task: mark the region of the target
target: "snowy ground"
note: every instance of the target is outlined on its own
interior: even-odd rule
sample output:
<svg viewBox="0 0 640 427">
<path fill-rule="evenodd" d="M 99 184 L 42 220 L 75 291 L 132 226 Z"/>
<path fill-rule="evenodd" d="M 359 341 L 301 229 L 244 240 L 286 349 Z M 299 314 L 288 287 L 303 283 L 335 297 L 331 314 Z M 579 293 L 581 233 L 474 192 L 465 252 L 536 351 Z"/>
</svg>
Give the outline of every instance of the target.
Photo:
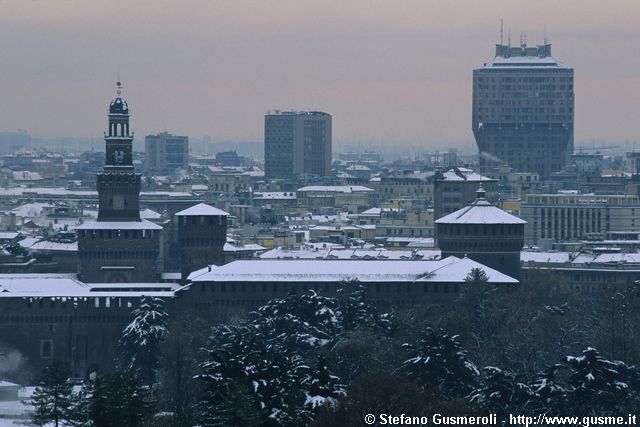
<svg viewBox="0 0 640 427">
<path fill-rule="evenodd" d="M 32 406 L 23 404 L 22 400 L 27 400 L 29 399 L 35 387 L 25 387 L 20 389 L 19 393 L 19 397 L 21 400 L 13 401 L 0 401 L 0 427 L 17 427 L 34 426 L 29 422 L 30 414 L 33 410 Z"/>
</svg>

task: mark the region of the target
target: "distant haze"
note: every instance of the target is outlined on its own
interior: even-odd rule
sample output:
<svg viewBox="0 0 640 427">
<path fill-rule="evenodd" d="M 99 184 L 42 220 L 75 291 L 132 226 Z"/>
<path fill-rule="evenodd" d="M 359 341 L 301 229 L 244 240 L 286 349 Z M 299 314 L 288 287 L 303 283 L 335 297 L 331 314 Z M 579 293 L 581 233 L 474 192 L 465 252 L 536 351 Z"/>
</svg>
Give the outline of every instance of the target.
<svg viewBox="0 0 640 427">
<path fill-rule="evenodd" d="M 165 130 L 194 137 L 210 135 L 215 139 L 240 139 L 260 141 L 263 137 L 263 116 L 268 109 L 313 109 L 332 113 L 335 142 L 353 144 L 368 142 L 436 147 L 450 145 L 475 146 L 471 130 L 471 71 L 492 57 L 500 36 L 500 18 L 504 18 L 505 38 L 510 27 L 512 44 L 519 43 L 520 31 L 526 31 L 529 45 L 542 42 L 545 25 L 556 58 L 575 69 L 576 115 L 576 140 L 624 141 L 638 139 L 640 102 L 640 4 L 639 0 L 486 1 L 369 0 L 327 1 L 245 1 L 241 0 L 167 1 L 159 0 L 119 1 L 0 0 L 0 85 L 1 89 L 0 130 L 26 129 L 35 136 L 100 136 L 106 127 L 106 107 L 114 94 L 118 70 L 125 87 L 124 94 L 132 110 L 132 127 L 139 136 Z"/>
</svg>

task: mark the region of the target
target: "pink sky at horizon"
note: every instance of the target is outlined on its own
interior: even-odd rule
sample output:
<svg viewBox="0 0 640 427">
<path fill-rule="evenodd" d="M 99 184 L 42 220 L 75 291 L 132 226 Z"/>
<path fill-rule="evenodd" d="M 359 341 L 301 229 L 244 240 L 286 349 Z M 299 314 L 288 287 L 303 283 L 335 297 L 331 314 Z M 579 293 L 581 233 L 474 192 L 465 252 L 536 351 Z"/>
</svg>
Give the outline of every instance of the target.
<svg viewBox="0 0 640 427">
<path fill-rule="evenodd" d="M 333 1 L 318 3 L 294 1 L 263 2 L 258 0 L 98 2 L 51 0 L 30 1 L 0 0 L 0 85 L 5 100 L 0 111 L 0 131 L 23 129 L 40 136 L 101 136 L 106 124 L 105 111 L 115 93 L 116 74 L 120 71 L 132 113 L 132 127 L 138 136 L 164 130 L 197 138 L 207 134 L 218 139 L 262 140 L 264 113 L 270 109 L 315 109 L 332 113 L 335 142 L 374 141 L 396 144 L 424 144 L 425 148 L 455 144 L 474 145 L 471 129 L 471 72 L 493 56 L 493 45 L 499 41 L 500 19 L 504 18 L 505 36 L 510 27 L 512 43 L 517 44 L 521 29 L 527 31 L 529 44 L 542 41 L 545 25 L 557 59 L 575 69 L 576 111 L 575 142 L 594 140 L 622 141 L 639 139 L 640 123 L 635 117 L 640 109 L 640 58 L 638 52 L 640 3 L 635 0 L 608 2 L 586 0 L 496 1 Z"/>
</svg>

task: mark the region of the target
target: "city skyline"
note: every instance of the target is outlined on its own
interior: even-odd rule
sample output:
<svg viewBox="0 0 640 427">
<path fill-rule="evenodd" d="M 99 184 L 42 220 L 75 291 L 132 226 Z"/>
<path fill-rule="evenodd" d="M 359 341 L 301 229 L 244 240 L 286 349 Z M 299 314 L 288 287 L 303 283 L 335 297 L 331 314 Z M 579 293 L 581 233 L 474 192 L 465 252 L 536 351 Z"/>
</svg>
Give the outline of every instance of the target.
<svg viewBox="0 0 640 427">
<path fill-rule="evenodd" d="M 530 46 L 542 41 L 545 26 L 556 57 L 576 70 L 575 146 L 589 140 L 634 141 L 640 129 L 633 113 L 640 105 L 639 57 L 630 53 L 640 32 L 634 24 L 640 14 L 640 6 L 634 1 L 618 2 L 614 8 L 598 2 L 514 2 L 507 5 L 489 1 L 480 8 L 473 1 L 449 5 L 432 2 L 408 2 L 397 8 L 392 2 L 327 4 L 322 9 L 287 1 L 275 8 L 256 2 L 210 2 L 164 3 L 150 9 L 150 3 L 77 4 L 66 2 L 0 2 L 1 53 L 7 65 L 0 77 L 7 100 L 0 111 L 0 131 L 25 129 L 35 136 L 101 136 L 106 107 L 96 108 L 98 101 L 108 98 L 119 71 L 125 85 L 124 94 L 136 107 L 132 109 L 137 137 L 164 130 L 196 137 L 211 135 L 214 139 L 263 140 L 263 115 L 269 110 L 307 109 L 329 111 L 334 117 L 334 138 L 337 145 L 373 142 L 402 145 L 423 145 L 426 149 L 450 145 L 475 148 L 471 127 L 471 72 L 493 57 L 494 45 L 500 41 L 500 19 L 504 19 L 505 39 L 510 28 L 513 46 L 519 43 L 520 29 L 527 31 Z M 472 18 L 459 17 L 459 10 L 474 9 Z"/>
</svg>

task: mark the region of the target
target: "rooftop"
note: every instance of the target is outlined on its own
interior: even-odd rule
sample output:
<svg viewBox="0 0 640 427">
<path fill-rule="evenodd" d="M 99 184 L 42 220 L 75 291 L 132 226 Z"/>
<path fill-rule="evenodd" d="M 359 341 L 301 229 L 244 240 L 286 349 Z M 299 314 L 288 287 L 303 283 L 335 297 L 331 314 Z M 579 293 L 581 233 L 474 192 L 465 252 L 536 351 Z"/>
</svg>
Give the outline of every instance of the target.
<svg viewBox="0 0 640 427">
<path fill-rule="evenodd" d="M 175 216 L 226 216 L 230 215 L 227 212 L 204 203 L 200 203 L 191 207 L 181 211 L 175 214 Z"/>
<path fill-rule="evenodd" d="M 552 57 L 550 56 L 546 57 L 530 56 L 518 56 L 506 57 L 496 56 L 494 59 L 486 64 L 484 68 L 526 68 L 535 67 L 564 68 L 564 65 Z"/>
<path fill-rule="evenodd" d="M 492 179 L 481 175 L 475 172 L 471 169 L 462 167 L 454 167 L 442 173 L 442 177 L 438 181 L 462 181 L 473 182 L 492 181 L 496 181 Z"/>
<path fill-rule="evenodd" d="M 352 186 L 344 185 L 342 186 L 306 186 L 298 189 L 297 192 L 332 192 L 341 193 L 364 192 L 373 192 L 374 190 L 370 188 L 363 186 L 354 185 Z"/>
<path fill-rule="evenodd" d="M 447 215 L 435 221 L 436 224 L 524 224 L 527 222 L 520 218 L 506 212 L 493 205 L 485 199 L 485 193 L 482 188 L 477 191 L 477 199 L 472 204 Z"/>
<path fill-rule="evenodd" d="M 443 260 L 381 261 L 359 260 L 238 260 L 222 266 L 210 266 L 191 273 L 188 278 L 191 282 L 294 282 L 298 281 L 313 282 L 333 282 L 357 279 L 362 282 L 463 282 L 468 273 L 474 268 L 482 268 L 493 283 L 516 284 L 517 280 L 467 258 L 457 258 L 452 256 Z"/>
<path fill-rule="evenodd" d="M 95 221 L 87 222 L 77 227 L 78 230 L 161 230 L 162 227 L 144 219 L 140 221 Z"/>
<path fill-rule="evenodd" d="M 164 297 L 173 297 L 173 291 L 166 289 L 175 289 L 175 285 L 164 283 L 86 284 L 76 278 L 75 274 L 53 273 L 28 273 L 26 274 L 0 274 L 0 298 L 20 298 L 24 297 L 39 298 L 75 298 L 98 297 L 138 297 L 145 295 Z"/>
</svg>

